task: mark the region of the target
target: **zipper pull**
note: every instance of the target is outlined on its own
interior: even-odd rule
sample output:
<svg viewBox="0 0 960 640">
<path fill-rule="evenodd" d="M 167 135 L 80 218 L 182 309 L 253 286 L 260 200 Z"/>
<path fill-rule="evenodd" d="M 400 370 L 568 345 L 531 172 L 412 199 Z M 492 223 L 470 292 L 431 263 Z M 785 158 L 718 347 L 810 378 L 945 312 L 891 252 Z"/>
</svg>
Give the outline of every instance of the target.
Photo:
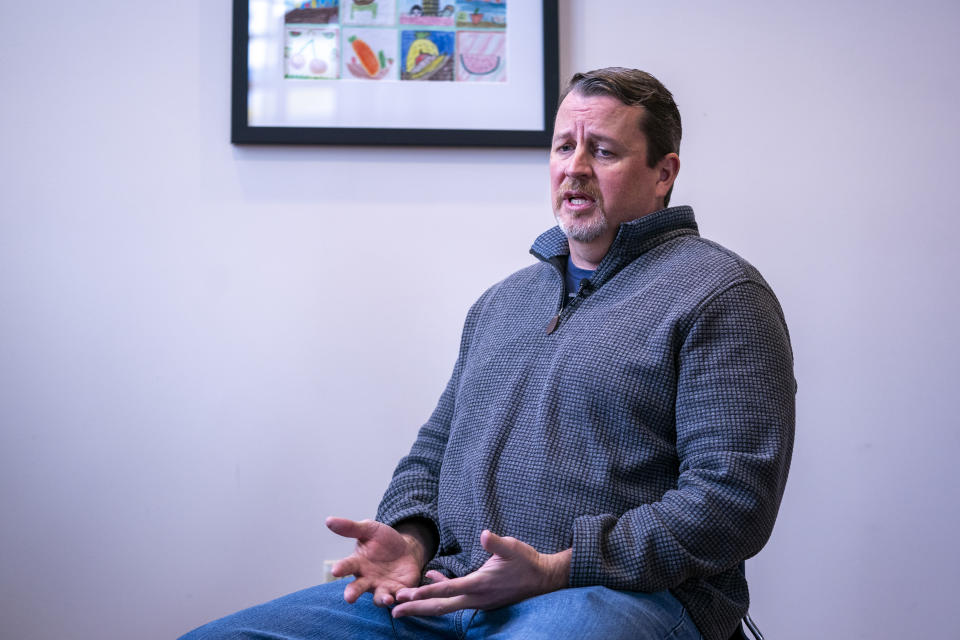
<svg viewBox="0 0 960 640">
<path fill-rule="evenodd" d="M 546 328 L 546 334 L 549 335 L 555 331 L 558 325 L 560 316 L 561 315 L 557 314 L 550 320 Z"/>
</svg>

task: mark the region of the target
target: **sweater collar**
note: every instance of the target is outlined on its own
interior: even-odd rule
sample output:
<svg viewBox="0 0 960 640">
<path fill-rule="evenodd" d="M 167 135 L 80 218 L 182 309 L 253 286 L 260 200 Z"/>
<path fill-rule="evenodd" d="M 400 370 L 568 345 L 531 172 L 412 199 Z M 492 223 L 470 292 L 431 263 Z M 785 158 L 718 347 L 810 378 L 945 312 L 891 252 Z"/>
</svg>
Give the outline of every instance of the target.
<svg viewBox="0 0 960 640">
<path fill-rule="evenodd" d="M 688 206 L 677 206 L 662 209 L 632 221 L 621 224 L 608 252 L 599 265 L 592 280 L 596 287 L 613 276 L 616 272 L 650 249 L 668 240 L 681 235 L 699 235 L 693 209 Z M 569 246 L 565 235 L 558 225 L 538 236 L 530 251 L 534 256 L 543 261 L 556 263 L 559 258 L 565 262 L 569 252 Z"/>
</svg>

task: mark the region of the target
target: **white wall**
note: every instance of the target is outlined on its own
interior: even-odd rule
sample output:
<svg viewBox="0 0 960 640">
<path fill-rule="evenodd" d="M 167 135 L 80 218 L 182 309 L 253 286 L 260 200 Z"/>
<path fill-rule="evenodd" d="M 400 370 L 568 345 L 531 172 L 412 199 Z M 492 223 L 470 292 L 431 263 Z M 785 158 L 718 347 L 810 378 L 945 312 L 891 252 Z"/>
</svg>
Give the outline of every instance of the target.
<svg viewBox="0 0 960 640">
<path fill-rule="evenodd" d="M 350 549 L 322 528 L 324 515 L 371 516 L 396 460 L 404 453 L 446 381 L 466 307 L 487 285 L 529 262 L 528 243 L 550 223 L 544 150 L 233 148 L 228 141 L 230 1 L 156 3 L 6 3 L 0 13 L 0 501 L 0 636 L 15 638 L 171 638 L 211 618 L 317 582 L 325 560 Z M 766 550 L 749 564 L 756 615 L 770 638 L 806 638 L 828 628 L 847 638 L 940 637 L 953 626 L 951 597 L 960 563 L 952 535 L 958 524 L 958 421 L 951 409 L 958 382 L 956 234 L 960 8 L 955 2 L 671 3 L 561 0 L 562 73 L 612 64 L 648 68 L 673 89 L 685 119 L 684 163 L 674 199 L 695 205 L 704 234 L 730 246 L 759 266 L 780 295 L 793 335 L 799 384 L 797 441 L 792 474 L 776 531 Z"/>
</svg>

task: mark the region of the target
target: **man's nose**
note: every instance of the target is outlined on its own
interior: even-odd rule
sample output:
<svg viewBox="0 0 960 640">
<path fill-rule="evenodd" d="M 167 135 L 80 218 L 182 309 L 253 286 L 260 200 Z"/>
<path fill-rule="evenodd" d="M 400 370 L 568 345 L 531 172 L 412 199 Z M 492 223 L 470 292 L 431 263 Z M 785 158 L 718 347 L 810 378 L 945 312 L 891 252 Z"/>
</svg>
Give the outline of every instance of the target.
<svg viewBox="0 0 960 640">
<path fill-rule="evenodd" d="M 592 173 L 592 167 L 590 163 L 590 158 L 586 148 L 582 146 L 578 146 L 568 159 L 565 172 L 567 176 L 572 178 L 587 177 Z"/>
</svg>

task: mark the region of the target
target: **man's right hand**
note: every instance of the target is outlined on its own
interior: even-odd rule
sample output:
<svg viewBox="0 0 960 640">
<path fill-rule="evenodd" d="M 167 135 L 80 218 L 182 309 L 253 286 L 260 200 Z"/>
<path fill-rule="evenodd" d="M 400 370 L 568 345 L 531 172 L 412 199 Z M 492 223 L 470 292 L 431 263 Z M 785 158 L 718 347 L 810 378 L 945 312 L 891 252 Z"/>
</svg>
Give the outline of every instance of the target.
<svg viewBox="0 0 960 640">
<path fill-rule="evenodd" d="M 364 592 L 373 592 L 374 603 L 379 606 L 389 606 L 395 602 L 395 594 L 401 588 L 418 586 L 423 568 L 428 560 L 425 541 L 414 531 L 400 532 L 389 526 L 373 520 L 356 521 L 330 516 L 326 521 L 327 527 L 336 534 L 356 539 L 355 551 L 351 555 L 337 562 L 332 568 L 332 575 L 339 577 L 353 575 L 356 579 L 345 587 L 344 597 L 347 602 L 354 603 Z"/>
</svg>

